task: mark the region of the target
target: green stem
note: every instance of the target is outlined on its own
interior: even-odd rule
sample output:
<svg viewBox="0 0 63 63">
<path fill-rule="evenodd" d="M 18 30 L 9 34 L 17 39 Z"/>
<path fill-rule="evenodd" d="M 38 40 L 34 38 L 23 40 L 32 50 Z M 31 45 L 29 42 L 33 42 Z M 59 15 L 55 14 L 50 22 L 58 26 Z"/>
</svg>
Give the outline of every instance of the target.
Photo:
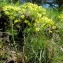
<svg viewBox="0 0 63 63">
<path fill-rule="evenodd" d="M 14 25 L 12 20 L 10 20 L 11 22 L 10 21 L 11 27 L 11 29 L 12 39 L 15 51 L 17 51 L 16 44 L 14 38 L 14 30 L 13 32 L 14 28 Z"/>
</svg>

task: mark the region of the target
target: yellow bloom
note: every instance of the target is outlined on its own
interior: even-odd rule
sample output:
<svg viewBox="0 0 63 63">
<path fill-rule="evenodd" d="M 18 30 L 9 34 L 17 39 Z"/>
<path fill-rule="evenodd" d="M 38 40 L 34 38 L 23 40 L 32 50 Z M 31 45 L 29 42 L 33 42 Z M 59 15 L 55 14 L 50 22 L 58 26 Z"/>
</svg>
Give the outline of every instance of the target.
<svg viewBox="0 0 63 63">
<path fill-rule="evenodd" d="M 52 33 L 51 29 L 50 31 L 49 29 L 49 33 Z"/>
<path fill-rule="evenodd" d="M 28 20 L 23 21 L 26 23 L 28 23 Z"/>
<path fill-rule="evenodd" d="M 36 31 L 39 31 L 40 29 L 41 28 L 36 28 Z"/>
<path fill-rule="evenodd" d="M 23 15 L 21 15 L 21 17 L 23 20 L 25 16 Z"/>
<path fill-rule="evenodd" d="M 20 22 L 19 21 L 19 20 L 15 20 L 14 23 Z"/>
<path fill-rule="evenodd" d="M 10 15 L 10 13 L 8 11 L 4 12 L 8 15 Z"/>
<path fill-rule="evenodd" d="M 52 26 L 52 29 L 56 29 L 56 26 Z"/>
<path fill-rule="evenodd" d="M 35 26 L 38 24 L 34 23 L 34 27 Z"/>
</svg>

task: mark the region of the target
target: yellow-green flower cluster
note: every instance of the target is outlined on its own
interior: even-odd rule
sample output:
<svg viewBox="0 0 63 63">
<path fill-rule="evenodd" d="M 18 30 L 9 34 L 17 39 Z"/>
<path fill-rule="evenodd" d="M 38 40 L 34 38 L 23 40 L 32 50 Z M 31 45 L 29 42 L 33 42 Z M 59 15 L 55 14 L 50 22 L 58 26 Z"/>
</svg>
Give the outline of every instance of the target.
<svg viewBox="0 0 63 63">
<path fill-rule="evenodd" d="M 36 17 L 39 16 L 46 15 L 46 10 L 42 8 L 43 7 L 36 5 L 38 4 L 27 3 L 25 4 L 20 8 L 24 9 L 23 8 L 25 9 L 25 13 L 27 13 L 31 15 Z"/>
<path fill-rule="evenodd" d="M 61 20 L 63 20 L 63 14 L 61 14 L 57 17 Z"/>
<path fill-rule="evenodd" d="M 19 15 L 17 14 L 21 9 L 19 7 L 10 5 L 6 5 L 8 6 L 3 6 L 2 8 L 6 15 L 8 15 L 9 18 L 13 20 L 15 17 L 15 16 Z"/>
<path fill-rule="evenodd" d="M 42 29 L 46 28 L 50 26 L 53 28 L 51 29 L 56 29 L 56 28 L 55 24 L 53 20 L 48 18 L 49 17 L 44 16 L 39 19 L 36 19 L 36 23 L 35 21 L 34 26 L 38 28 L 35 29 L 38 31 L 37 29 L 41 30 Z"/>
<path fill-rule="evenodd" d="M 62 25 L 63 21 L 63 13 L 60 13 L 58 16 L 58 23 L 59 21 Z"/>
<path fill-rule="evenodd" d="M 9 5 L 2 7 L 4 11 L 13 10 L 14 11 L 18 11 L 22 9 L 18 8 L 20 7 Z"/>
<path fill-rule="evenodd" d="M 15 24 L 16 23 L 19 22 L 21 23 L 21 22 L 25 23 L 29 26 L 34 26 L 32 27 L 36 30 L 34 31 L 40 31 L 42 29 L 46 28 L 50 26 L 53 28 L 51 29 L 55 29 L 56 28 L 54 23 L 51 18 L 50 20 L 46 15 L 46 10 L 40 6 L 36 5 L 38 4 L 27 3 L 20 6 L 21 7 L 13 6 L 11 5 L 2 7 L 4 12 L 5 12 L 5 14 L 9 16 L 9 18 L 13 20 Z M 62 16 L 62 18 L 63 18 L 63 17 Z M 34 22 L 33 23 L 33 21 L 34 21 Z"/>
</svg>

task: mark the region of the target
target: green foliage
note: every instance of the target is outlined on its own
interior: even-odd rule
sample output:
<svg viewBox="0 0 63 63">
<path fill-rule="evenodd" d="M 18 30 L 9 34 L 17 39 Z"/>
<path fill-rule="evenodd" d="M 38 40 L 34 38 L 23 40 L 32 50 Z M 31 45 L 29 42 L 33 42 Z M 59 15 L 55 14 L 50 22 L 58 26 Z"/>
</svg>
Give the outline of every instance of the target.
<svg viewBox="0 0 63 63">
<path fill-rule="evenodd" d="M 42 6 L 38 6 L 35 4 L 29 3 L 25 3 L 27 4 L 24 4 L 19 7 L 15 6 L 16 5 L 12 6 L 13 5 L 3 6 L 2 8 L 4 12 L 9 18 L 10 21 L 11 19 L 14 23 L 12 24 L 17 25 L 17 23 L 19 26 L 20 29 L 21 27 L 22 26 L 18 24 L 18 23 L 22 23 L 21 24 L 25 23 L 27 28 L 27 26 L 31 28 L 28 29 L 28 31 L 31 30 L 29 31 L 33 30 L 31 29 L 32 27 L 34 31 L 44 31 L 48 28 L 49 28 L 48 33 L 52 33 L 54 29 L 56 29 L 55 23 L 54 23 L 52 19 L 49 19 L 46 15 L 46 10 L 41 7 Z M 25 28 L 25 27 L 24 26 L 24 28 Z M 18 27 L 18 26 L 17 26 L 17 27 Z"/>
<path fill-rule="evenodd" d="M 50 44 L 48 44 L 50 42 L 45 38 L 45 36 L 42 34 L 42 32 L 36 33 L 31 35 L 31 34 L 28 34 L 28 36 L 26 37 L 26 39 L 25 39 L 25 45 L 24 48 L 25 50 L 24 50 L 28 58 L 28 62 L 34 63 L 35 62 L 35 63 L 48 63 L 49 62 L 51 63 L 52 62 L 52 58 L 54 57 L 52 56 L 54 54 L 54 52 L 52 53 L 53 50 L 49 50 L 49 49 L 53 49 L 53 46 L 51 46 L 52 48 L 49 48 L 50 47 Z M 48 48 L 49 48 L 49 49 Z"/>
<path fill-rule="evenodd" d="M 56 10 L 46 9 L 42 8 L 42 7 L 35 4 L 30 3 L 26 3 L 22 5 L 16 5 L 12 4 L 14 5 L 8 4 L 6 3 L 5 5 L 1 4 L 0 9 L 0 25 L 2 22 L 4 26 L 5 24 L 4 28 L 7 29 L 3 31 L 6 32 L 10 32 L 11 34 L 11 38 L 12 36 L 11 43 L 13 40 L 14 44 L 14 47 L 17 48 L 17 45 L 19 47 L 18 43 L 16 46 L 17 41 L 19 44 L 22 43 L 20 46 L 23 44 L 24 44 L 24 52 L 26 55 L 28 60 L 27 61 L 27 62 L 36 63 L 55 63 L 56 61 L 60 63 L 60 58 L 62 59 L 63 57 L 61 56 L 62 54 L 62 52 L 59 56 L 58 51 L 60 49 L 57 49 L 57 45 L 53 44 L 55 43 L 59 43 L 58 44 L 62 41 L 63 35 L 62 37 L 63 30 L 62 32 L 63 26 L 62 28 L 63 22 L 63 15 L 61 12 L 60 16 L 57 10 L 55 11 Z M 3 56 L 2 53 L 4 52 L 0 53 L 1 58 Z M 3 54 L 6 55 L 3 57 L 7 58 L 7 55 Z M 19 56 L 18 60 L 20 58 Z M 16 49 L 15 51 L 17 51 Z"/>
</svg>

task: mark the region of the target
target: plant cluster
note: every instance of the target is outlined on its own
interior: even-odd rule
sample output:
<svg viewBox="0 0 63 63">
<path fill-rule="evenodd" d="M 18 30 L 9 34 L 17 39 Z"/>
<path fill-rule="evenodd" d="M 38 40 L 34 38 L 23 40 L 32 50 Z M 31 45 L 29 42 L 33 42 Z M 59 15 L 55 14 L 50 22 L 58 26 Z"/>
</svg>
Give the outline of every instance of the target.
<svg viewBox="0 0 63 63">
<path fill-rule="evenodd" d="M 38 6 L 35 4 L 29 3 L 25 3 L 27 4 L 24 4 L 19 7 L 10 5 L 7 6 L 3 6 L 2 8 L 4 12 L 9 18 L 9 20 L 13 21 L 13 25 L 17 25 L 18 24 L 19 26 L 19 27 L 17 26 L 19 29 L 20 26 L 21 29 L 23 24 L 27 24 L 23 26 L 25 27 L 24 28 L 28 26 L 29 27 L 33 28 L 34 31 L 46 30 L 48 27 L 52 28 L 48 30 L 49 34 L 51 32 L 52 34 L 52 30 L 56 29 L 56 27 L 54 21 L 46 16 L 46 10 L 41 7 L 42 6 Z M 20 22 L 21 24 L 21 25 L 19 24 Z M 29 29 L 30 31 L 30 28 Z"/>
<path fill-rule="evenodd" d="M 23 50 L 20 52 L 23 52 L 26 54 L 27 58 L 27 63 L 50 63 L 53 61 L 53 58 L 55 54 L 56 50 L 55 51 L 54 47 L 56 48 L 53 43 L 56 36 L 59 37 L 59 35 L 57 34 L 55 34 L 57 30 L 57 28 L 58 22 L 56 25 L 55 21 L 54 23 L 56 15 L 55 16 L 55 13 L 53 17 L 53 12 L 54 14 L 53 10 L 52 13 L 49 9 L 47 12 L 47 10 L 36 4 L 29 3 L 25 3 L 25 4 L 19 6 L 15 5 L 8 4 L 6 5 L 1 6 L 0 15 L 0 25 L 1 25 L 0 28 L 3 29 L 3 32 L 9 32 L 11 37 L 10 42 L 13 42 L 15 48 L 21 48 L 18 50 L 24 49 L 24 51 Z M 63 14 L 61 14 L 60 16 L 59 14 L 58 20 L 62 21 L 63 19 Z M 48 12 L 49 10 L 52 14 L 50 16 L 50 13 Z M 5 27 L 1 27 L 2 25 Z M 19 56 L 18 60 L 20 58 Z"/>
</svg>

